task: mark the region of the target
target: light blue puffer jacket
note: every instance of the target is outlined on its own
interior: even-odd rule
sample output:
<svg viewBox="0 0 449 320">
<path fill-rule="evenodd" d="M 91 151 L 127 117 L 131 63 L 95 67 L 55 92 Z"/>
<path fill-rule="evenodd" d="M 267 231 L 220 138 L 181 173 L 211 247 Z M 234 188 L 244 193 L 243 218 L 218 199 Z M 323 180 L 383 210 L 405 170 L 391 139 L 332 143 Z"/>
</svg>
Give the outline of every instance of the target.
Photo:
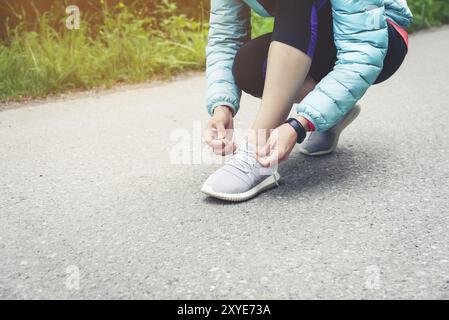
<svg viewBox="0 0 449 320">
<path fill-rule="evenodd" d="M 405 0 L 330 0 L 333 8 L 334 36 L 337 49 L 337 62 L 333 71 L 328 74 L 302 102 L 296 105 L 297 112 L 308 119 L 314 124 L 317 131 L 325 131 L 337 123 L 355 104 L 375 81 L 383 68 L 383 63 L 388 47 L 388 39 L 387 18 L 406 29 L 412 21 L 412 15 Z M 246 42 L 250 40 L 251 34 L 250 12 L 251 8 L 261 15 L 270 16 L 256 0 L 211 0 L 210 28 L 208 45 L 206 50 L 207 56 L 207 66 L 206 73 L 208 82 L 207 97 L 207 105 L 208 111 L 211 115 L 215 107 L 221 105 L 227 105 L 234 109 L 234 113 L 238 112 L 241 93 L 233 79 L 232 66 L 237 50 Z"/>
</svg>

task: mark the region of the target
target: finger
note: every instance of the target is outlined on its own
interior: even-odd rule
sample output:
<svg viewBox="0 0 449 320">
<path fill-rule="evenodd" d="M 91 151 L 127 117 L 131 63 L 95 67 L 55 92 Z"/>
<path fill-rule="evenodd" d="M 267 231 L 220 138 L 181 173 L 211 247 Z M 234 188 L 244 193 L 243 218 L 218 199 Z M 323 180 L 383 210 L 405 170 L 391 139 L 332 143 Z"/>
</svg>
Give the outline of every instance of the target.
<svg viewBox="0 0 449 320">
<path fill-rule="evenodd" d="M 208 128 L 205 129 L 203 136 L 206 143 L 210 145 L 213 140 L 214 140 L 217 135 L 216 129 L 213 128 L 211 123 L 210 125 L 209 123 Z"/>
<path fill-rule="evenodd" d="M 219 147 L 217 144 L 216 153 L 221 155 L 224 156 L 233 153 L 234 149 L 234 146 L 232 141 L 224 140 L 219 140 L 221 141 L 221 145 Z"/>
<path fill-rule="evenodd" d="M 214 144 L 215 143 L 212 147 L 213 151 L 216 155 L 222 155 L 223 153 L 223 151 L 224 147 L 222 142 L 220 141 L 221 143 L 220 144 L 216 144 L 214 140 Z"/>
<path fill-rule="evenodd" d="M 215 138 L 211 141 L 210 145 L 212 148 L 217 149 L 223 149 L 227 143 L 226 144 L 226 140 L 221 139 L 217 139 Z"/>
<path fill-rule="evenodd" d="M 259 161 L 263 167 L 269 168 L 273 168 L 277 166 L 279 162 L 279 158 L 276 151 L 273 150 L 271 154 L 269 156 L 259 159 Z"/>
<path fill-rule="evenodd" d="M 217 139 L 225 139 L 226 137 L 226 130 L 223 123 L 222 122 L 218 122 L 216 125 L 217 133 Z"/>
<path fill-rule="evenodd" d="M 261 166 L 266 168 L 270 167 L 271 157 L 271 156 L 267 157 L 263 157 L 258 159 L 259 162 Z"/>
<path fill-rule="evenodd" d="M 271 147 L 271 140 L 269 139 L 265 144 L 264 146 L 260 147 L 259 146 L 256 153 L 256 157 L 261 157 L 259 158 L 267 157 L 270 153 Z"/>
<path fill-rule="evenodd" d="M 270 135 L 264 146 L 260 148 L 259 153 L 258 153 L 260 157 L 267 157 L 271 154 L 273 149 L 277 146 L 277 142 L 278 136 L 275 129 Z"/>
<path fill-rule="evenodd" d="M 232 150 L 233 154 L 238 148 L 238 145 L 235 143 L 233 143 L 233 152 Z"/>
<path fill-rule="evenodd" d="M 228 155 L 234 153 L 235 149 L 235 144 L 232 142 L 225 144 L 225 146 L 223 150 L 223 154 L 222 154 L 223 156 Z"/>
<path fill-rule="evenodd" d="M 222 148 L 218 149 L 214 149 L 214 153 L 219 156 L 225 156 L 226 154 L 225 150 Z"/>
<path fill-rule="evenodd" d="M 274 148 L 270 149 L 269 153 L 266 157 L 262 157 L 259 161 L 263 167 L 265 167 L 276 168 L 279 163 L 284 156 L 285 155 L 283 151 L 282 152 L 278 146 L 279 145 L 275 145 Z"/>
<path fill-rule="evenodd" d="M 272 159 L 270 163 L 270 167 L 272 168 L 276 168 L 281 162 L 285 161 L 287 154 L 285 150 L 281 148 L 277 148 L 275 152 L 273 152 L 272 157 Z"/>
<path fill-rule="evenodd" d="M 205 130 L 203 135 L 205 142 L 209 145 L 211 145 L 211 143 L 213 140 L 213 136 L 211 132 L 207 130 Z"/>
<path fill-rule="evenodd" d="M 213 152 L 218 155 L 227 155 L 232 153 L 236 150 L 236 146 L 234 142 L 226 140 L 219 140 L 215 139 L 211 141 L 211 147 L 213 148 Z"/>
<path fill-rule="evenodd" d="M 234 142 L 234 141 L 229 140 L 225 140 L 224 151 L 225 155 L 229 154 L 234 153 L 236 146 Z"/>
</svg>

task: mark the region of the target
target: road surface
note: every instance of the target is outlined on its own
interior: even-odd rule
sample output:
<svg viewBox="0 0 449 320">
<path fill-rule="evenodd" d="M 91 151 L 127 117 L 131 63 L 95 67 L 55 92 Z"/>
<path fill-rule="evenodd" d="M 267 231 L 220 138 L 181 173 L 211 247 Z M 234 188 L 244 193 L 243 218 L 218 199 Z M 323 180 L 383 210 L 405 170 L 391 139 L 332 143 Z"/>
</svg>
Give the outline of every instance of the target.
<svg viewBox="0 0 449 320">
<path fill-rule="evenodd" d="M 208 119 L 204 106 L 205 79 L 199 76 L 150 88 L 142 87 L 87 96 L 75 99 L 29 104 L 0 112 L 0 299 L 154 298 L 269 299 L 449 298 L 449 31 L 448 27 L 412 35 L 410 53 L 403 68 L 390 81 L 372 88 L 363 100 L 361 116 L 343 135 L 335 155 L 308 159 L 296 150 L 280 170 L 283 179 L 280 187 L 246 203 L 230 204 L 206 198 L 199 190 L 202 183 L 218 164 L 199 164 L 198 125 Z M 249 124 L 258 104 L 256 99 L 244 96 L 236 127 L 243 128 Z"/>
</svg>

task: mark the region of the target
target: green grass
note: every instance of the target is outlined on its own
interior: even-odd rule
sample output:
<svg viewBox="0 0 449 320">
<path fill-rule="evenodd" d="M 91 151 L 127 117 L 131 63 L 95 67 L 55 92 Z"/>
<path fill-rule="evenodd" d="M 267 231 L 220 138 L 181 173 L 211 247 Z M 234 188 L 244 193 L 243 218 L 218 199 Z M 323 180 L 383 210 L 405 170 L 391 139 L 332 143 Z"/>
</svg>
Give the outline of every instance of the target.
<svg viewBox="0 0 449 320">
<path fill-rule="evenodd" d="M 68 30 L 64 28 L 65 22 L 64 13 L 54 9 L 41 15 L 37 25 L 31 30 L 26 28 L 24 22 L 8 32 L 6 38 L 0 41 L 0 100 L 6 101 L 45 96 L 54 93 L 98 87 L 107 87 L 120 83 L 134 83 L 146 81 L 158 77 L 167 77 L 186 70 L 202 70 L 205 65 L 205 50 L 208 26 L 178 13 L 176 6 L 167 0 L 161 0 L 161 4 L 153 14 L 141 12 L 138 6 L 108 7 L 106 3 L 100 12 L 96 13 L 95 19 L 82 14 L 81 30 Z M 449 21 L 449 2 L 445 0 L 414 0 L 408 2 L 415 16 L 414 30 L 440 25 Z M 272 31 L 273 19 L 260 18 L 253 13 L 253 37 Z M 23 15 L 17 14 L 24 20 Z"/>
<path fill-rule="evenodd" d="M 438 26 L 444 23 L 449 23 L 449 0 L 408 0 L 408 4 L 414 15 L 414 22 L 411 31 L 437 26 Z"/>
<path fill-rule="evenodd" d="M 259 16 L 253 12 L 252 15 L 252 38 L 253 38 L 257 37 L 266 33 L 272 32 L 274 24 L 274 19 L 272 18 L 264 18 Z"/>
<path fill-rule="evenodd" d="M 37 31 L 25 31 L 20 27 L 10 32 L 7 44 L 0 42 L 0 100 L 16 100 L 28 97 L 38 97 L 67 90 L 109 86 L 119 83 L 134 83 L 148 80 L 156 76 L 166 77 L 187 69 L 204 69 L 207 27 L 182 15 L 174 15 L 174 7 L 168 4 L 160 9 L 162 18 L 157 21 L 153 18 L 142 15 L 128 8 L 116 8 L 112 10 L 105 7 L 103 11 L 103 23 L 99 26 L 90 25 L 88 18 L 81 22 L 80 30 L 67 30 L 63 28 L 57 30 L 53 27 L 55 19 L 61 19 L 60 24 L 64 25 L 65 20 L 50 12 L 41 16 Z"/>
</svg>

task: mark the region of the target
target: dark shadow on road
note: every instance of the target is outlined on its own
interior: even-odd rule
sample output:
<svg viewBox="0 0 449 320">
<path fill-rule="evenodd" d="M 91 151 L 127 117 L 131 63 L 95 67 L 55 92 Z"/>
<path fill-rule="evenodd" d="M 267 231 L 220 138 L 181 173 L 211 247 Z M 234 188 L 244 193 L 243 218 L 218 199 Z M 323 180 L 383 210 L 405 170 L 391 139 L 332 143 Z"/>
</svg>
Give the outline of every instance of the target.
<svg viewBox="0 0 449 320">
<path fill-rule="evenodd" d="M 322 192 L 324 188 L 329 188 L 333 186 L 350 182 L 353 186 L 369 179 L 371 173 L 379 171 L 385 172 L 387 168 L 385 161 L 386 150 L 366 149 L 360 149 L 360 145 L 355 148 L 341 147 L 334 153 L 330 155 L 314 157 L 306 156 L 297 151 L 291 155 L 288 162 L 281 164 L 280 171 L 282 178 L 282 183 L 280 188 L 273 193 L 273 197 L 280 196 L 293 197 L 306 191 L 310 194 L 312 192 Z M 383 158 L 378 157 L 379 153 L 383 155 Z M 364 175 L 362 180 L 359 175 Z"/>
<path fill-rule="evenodd" d="M 362 189 L 364 184 L 370 179 L 374 179 L 376 174 L 387 174 L 388 168 L 386 161 L 389 150 L 379 149 L 379 146 L 367 146 L 357 145 L 357 148 L 343 147 L 338 148 L 335 153 L 326 156 L 312 157 L 303 155 L 297 150 L 293 152 L 288 161 L 280 165 L 281 182 L 279 188 L 266 191 L 259 197 L 270 197 L 276 200 L 280 195 L 284 198 L 294 198 L 301 194 L 321 193 L 338 185 L 344 185 L 349 183 L 353 187 L 359 185 Z M 235 206 L 237 204 L 209 197 L 204 197 L 203 202 L 209 205 Z"/>
</svg>

